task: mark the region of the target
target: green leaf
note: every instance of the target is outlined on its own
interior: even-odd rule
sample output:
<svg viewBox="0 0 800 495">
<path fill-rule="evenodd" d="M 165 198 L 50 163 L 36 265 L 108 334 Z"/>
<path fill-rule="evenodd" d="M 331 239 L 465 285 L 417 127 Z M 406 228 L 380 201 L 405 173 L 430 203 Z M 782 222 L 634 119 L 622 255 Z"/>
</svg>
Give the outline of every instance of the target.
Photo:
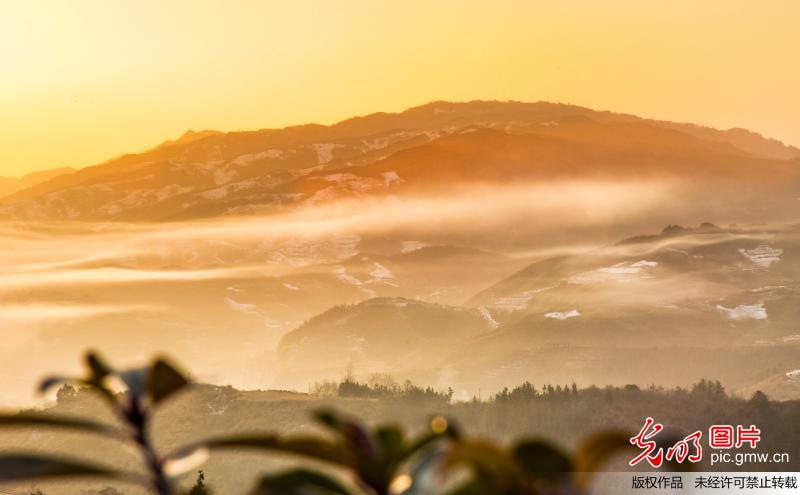
<svg viewBox="0 0 800 495">
<path fill-rule="evenodd" d="M 253 495 L 350 495 L 350 491 L 337 481 L 327 475 L 304 469 L 296 469 L 281 474 L 265 476 L 260 481 L 259 485 Z"/>
<path fill-rule="evenodd" d="M 48 457 L 19 454 L 0 455 L 0 481 L 37 480 L 45 478 L 72 476 L 97 476 L 113 478 L 121 478 L 122 474 L 107 469 L 89 465 L 81 462 L 52 457 Z"/>
<path fill-rule="evenodd" d="M 385 459 L 394 461 L 398 461 L 403 457 L 406 452 L 406 444 L 404 434 L 399 428 L 391 426 L 383 426 L 376 429 L 374 433 L 374 437 L 379 445 L 382 454 Z"/>
<path fill-rule="evenodd" d="M 152 366 L 148 375 L 147 388 L 153 403 L 156 404 L 182 389 L 189 384 L 189 380 L 173 366 L 163 359 L 158 359 Z"/>
<path fill-rule="evenodd" d="M 223 437 L 201 441 L 195 446 L 188 448 L 205 447 L 212 449 L 249 448 L 269 451 L 287 453 L 344 466 L 351 466 L 355 463 L 350 453 L 343 444 L 315 437 L 297 437 L 281 438 L 275 435 L 249 435 L 239 436 Z"/>
<path fill-rule="evenodd" d="M 514 449 L 513 454 L 515 458 L 523 467 L 529 478 L 536 479 L 545 479 L 551 481 L 565 480 L 569 477 L 573 470 L 572 462 L 565 454 L 548 444 L 540 441 L 529 441 L 518 444 Z"/>
<path fill-rule="evenodd" d="M 28 413 L 21 413 L 17 414 L 0 414 L 0 427 L 21 427 L 36 426 L 79 430 L 90 433 L 96 433 L 117 438 L 122 436 L 123 432 L 111 426 L 100 423 L 90 420 L 79 418 Z"/>
</svg>

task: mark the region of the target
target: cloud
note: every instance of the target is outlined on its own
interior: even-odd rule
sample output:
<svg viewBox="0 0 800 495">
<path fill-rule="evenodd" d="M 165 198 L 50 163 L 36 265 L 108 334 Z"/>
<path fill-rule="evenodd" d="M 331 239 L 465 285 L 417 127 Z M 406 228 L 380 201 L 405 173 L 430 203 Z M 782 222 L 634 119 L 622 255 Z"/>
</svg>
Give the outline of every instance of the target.
<svg viewBox="0 0 800 495">
<path fill-rule="evenodd" d="M 33 304 L 0 304 L 0 330 L 13 328 L 14 325 L 22 325 L 45 322 L 55 320 L 78 319 L 102 315 L 146 311 L 164 311 L 162 307 L 142 305 L 72 305 L 62 304 L 37 303 Z"/>
<path fill-rule="evenodd" d="M 540 239 L 571 229 L 584 229 L 610 221 L 618 222 L 658 207 L 670 186 L 653 182 L 554 182 L 505 186 L 478 186 L 454 189 L 447 193 L 396 197 L 366 197 L 344 200 L 272 216 L 226 217 L 208 220 L 157 224 L 90 224 L 32 225 L 26 230 L 5 228 L 0 239 L 6 247 L 0 254 L 0 293 L 25 288 L 133 282 L 184 281 L 278 275 L 297 266 L 339 261 L 357 254 L 358 243 L 363 236 L 397 234 L 436 237 L 445 242 L 449 236 L 473 239 L 489 244 L 526 232 L 537 233 Z"/>
</svg>

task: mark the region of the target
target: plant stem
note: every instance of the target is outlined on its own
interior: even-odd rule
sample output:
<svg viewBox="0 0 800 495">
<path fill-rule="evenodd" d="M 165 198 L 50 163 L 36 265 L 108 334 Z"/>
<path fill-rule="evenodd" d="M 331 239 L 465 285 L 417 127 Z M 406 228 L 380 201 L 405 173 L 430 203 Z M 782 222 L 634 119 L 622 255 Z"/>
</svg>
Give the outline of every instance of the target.
<svg viewBox="0 0 800 495">
<path fill-rule="evenodd" d="M 163 470 L 163 466 L 158 456 L 148 438 L 144 429 L 137 431 L 135 439 L 144 458 L 147 467 L 151 475 L 153 487 L 154 491 L 159 495 L 172 495 L 172 490 L 166 475 Z"/>
<path fill-rule="evenodd" d="M 172 495 L 172 488 L 165 472 L 164 473 L 163 464 L 158 454 L 149 439 L 148 432 L 148 425 L 149 423 L 147 411 L 144 410 L 138 400 L 134 398 L 129 403 L 129 408 L 127 412 L 127 420 L 135 428 L 134 439 L 143 457 L 147 469 L 151 477 L 152 489 L 159 495 Z"/>
</svg>

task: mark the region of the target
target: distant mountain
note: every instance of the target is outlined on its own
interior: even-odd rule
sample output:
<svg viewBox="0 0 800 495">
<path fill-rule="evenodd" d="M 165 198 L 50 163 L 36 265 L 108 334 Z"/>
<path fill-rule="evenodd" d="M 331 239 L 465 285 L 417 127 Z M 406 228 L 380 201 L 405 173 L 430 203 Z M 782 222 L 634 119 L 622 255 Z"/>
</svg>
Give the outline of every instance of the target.
<svg viewBox="0 0 800 495">
<path fill-rule="evenodd" d="M 743 388 L 737 391 L 739 395 L 743 397 L 752 396 L 756 391 L 760 391 L 766 394 L 771 399 L 781 401 L 790 400 L 796 401 L 800 396 L 800 370 L 793 367 L 785 367 L 779 372 L 766 378 L 761 381 Z"/>
<path fill-rule="evenodd" d="M 0 198 L 13 193 L 36 185 L 37 184 L 48 181 L 56 177 L 76 172 L 74 168 L 68 167 L 54 169 L 30 173 L 20 178 L 14 177 L 0 177 Z"/>
<path fill-rule="evenodd" d="M 350 366 L 361 374 L 390 371 L 400 373 L 413 369 L 426 369 L 453 344 L 484 334 L 493 328 L 493 323 L 477 310 L 434 304 L 403 298 L 375 298 L 353 305 L 335 307 L 310 320 L 284 336 L 279 343 L 277 350 L 281 368 L 279 382 L 297 386 L 310 379 L 322 380 L 342 376 Z"/>
<path fill-rule="evenodd" d="M 310 381 L 342 376 L 350 366 L 362 377 L 374 372 L 390 372 L 396 377 L 436 385 L 442 376 L 466 390 L 492 390 L 506 383 L 526 380 L 560 383 L 624 383 L 679 385 L 714 376 L 733 388 L 754 391 L 755 383 L 769 379 L 774 397 L 797 397 L 793 386 L 777 393 L 781 383 L 795 384 L 796 376 L 771 377 L 777 371 L 784 373 L 798 369 L 800 341 L 796 326 L 800 305 L 799 265 L 800 233 L 796 227 L 768 228 L 753 227 L 723 228 L 707 223 L 697 227 L 668 226 L 660 235 L 638 236 L 636 242 L 618 243 L 582 253 L 553 256 L 535 262 L 475 294 L 462 306 L 444 306 L 398 297 L 380 297 L 326 311 L 284 335 L 277 349 L 278 383 L 299 387 Z M 406 262 L 416 256 L 429 262 L 441 254 L 448 256 L 448 264 L 467 269 L 489 259 L 479 251 L 432 246 L 400 255 Z M 457 263 L 454 253 L 465 257 Z"/>
<path fill-rule="evenodd" d="M 585 253 L 552 257 L 535 262 L 472 297 L 466 306 L 487 308 L 495 319 L 515 325 L 527 321 L 540 328 L 552 325 L 588 325 L 592 332 L 579 338 L 584 343 L 594 340 L 608 342 L 597 319 L 608 318 L 608 324 L 615 326 L 614 337 L 630 343 L 638 339 L 650 339 L 649 329 L 659 328 L 656 324 L 661 316 L 673 321 L 691 314 L 692 324 L 682 323 L 669 333 L 669 339 L 684 339 L 697 344 L 712 342 L 719 336 L 711 331 L 738 322 L 760 323 L 758 333 L 737 333 L 735 337 L 749 343 L 757 339 L 781 338 L 791 330 L 794 312 L 784 312 L 791 306 L 790 301 L 799 301 L 797 254 L 800 250 L 800 232 L 795 228 L 722 228 L 706 223 L 696 228 L 670 225 L 660 235 L 638 236 L 626 241 Z M 636 321 L 635 316 L 646 307 L 647 322 Z M 703 333 L 681 331 L 703 327 Z M 630 324 L 633 334 L 625 335 L 623 331 Z M 553 340 L 560 340 L 568 334 L 553 335 Z"/>
<path fill-rule="evenodd" d="M 667 227 L 661 235 L 635 237 L 636 242 L 620 243 L 581 254 L 550 257 L 534 263 L 472 297 L 465 305 L 482 309 L 500 325 L 494 332 L 456 348 L 447 361 L 467 383 L 485 383 L 489 377 L 499 383 L 510 377 L 539 376 L 549 381 L 590 380 L 618 383 L 626 377 L 637 377 L 637 383 L 677 384 L 705 376 L 717 376 L 731 386 L 756 391 L 752 382 L 766 379 L 765 373 L 794 371 L 800 358 L 800 340 L 795 323 L 800 315 L 799 271 L 800 233 L 796 228 L 720 228 L 706 223 L 698 228 Z M 787 384 L 795 378 L 777 377 Z M 680 370 L 669 364 L 681 362 Z M 482 356 L 478 364 L 473 356 Z"/>
<path fill-rule="evenodd" d="M 143 153 L 132 154 L 35 184 L 0 199 L 0 217 L 24 219 L 121 220 L 164 220 L 279 211 L 296 206 L 370 194 L 402 194 L 407 191 L 447 189 L 459 184 L 570 179 L 677 178 L 749 189 L 779 189 L 787 198 L 797 191 L 800 150 L 740 129 L 724 131 L 687 124 L 658 121 L 562 104 L 476 101 L 467 103 L 434 102 L 396 114 L 380 113 L 349 119 L 330 126 L 310 125 L 245 132 L 192 131 Z"/>
<path fill-rule="evenodd" d="M 705 222 L 696 228 L 688 227 L 684 227 L 680 225 L 668 225 L 658 234 L 639 235 L 623 240 L 618 244 L 630 244 L 643 243 L 666 239 L 671 237 L 688 235 L 700 233 L 700 234 L 717 233 L 729 231 L 731 229 L 723 229 L 709 222 Z"/>
<path fill-rule="evenodd" d="M 166 141 L 153 148 L 151 151 L 160 150 L 173 146 L 180 145 L 187 145 L 191 143 L 210 136 L 220 135 L 223 132 L 214 130 L 207 130 L 197 131 L 189 130 L 176 139 Z"/>
</svg>

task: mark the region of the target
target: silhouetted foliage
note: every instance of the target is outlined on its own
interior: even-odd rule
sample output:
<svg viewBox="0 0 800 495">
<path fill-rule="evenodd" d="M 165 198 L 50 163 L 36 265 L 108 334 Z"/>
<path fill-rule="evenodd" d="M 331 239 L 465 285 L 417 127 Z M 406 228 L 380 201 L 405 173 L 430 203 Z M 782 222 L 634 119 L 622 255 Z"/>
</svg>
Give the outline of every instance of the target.
<svg viewBox="0 0 800 495">
<path fill-rule="evenodd" d="M 98 393 L 118 418 L 125 426 L 121 428 L 85 419 L 36 414 L 24 414 L 0 416 L 0 426 L 37 426 L 59 428 L 103 436 L 116 441 L 131 443 L 139 450 L 149 475 L 144 481 L 136 474 L 93 465 L 77 460 L 52 456 L 6 453 L 0 456 L 0 480 L 7 481 L 72 476 L 95 476 L 128 480 L 137 480 L 160 495 L 168 495 L 173 493 L 168 473 L 170 463 L 179 460 L 185 453 L 171 457 L 162 457 L 153 448 L 149 434 L 149 427 L 153 414 L 160 403 L 188 385 L 188 380 L 164 359 L 156 359 L 149 367 L 118 372 L 108 365 L 97 354 L 89 352 L 85 360 L 87 371 L 86 377 L 52 377 L 41 382 L 40 391 L 46 391 L 57 385 L 62 385 L 57 395 L 63 401 L 74 397 L 76 392 L 72 384 L 90 388 Z M 119 395 L 110 389 L 108 383 L 111 378 L 119 379 L 125 386 L 125 392 Z"/>
<path fill-rule="evenodd" d="M 149 436 L 152 418 L 162 403 L 190 383 L 185 377 L 163 359 L 157 359 L 149 367 L 127 371 L 116 371 L 91 352 L 86 359 L 88 372 L 85 378 L 50 378 L 41 385 L 43 390 L 64 382 L 79 385 L 59 388 L 59 404 L 76 400 L 87 390 L 92 390 L 100 396 L 123 424 L 122 428 L 75 417 L 27 413 L 0 416 L 0 426 L 50 427 L 103 436 L 116 441 L 130 443 L 138 448 L 149 476 L 114 470 L 66 458 L 7 453 L 0 456 L 0 481 L 72 476 L 97 476 L 136 482 L 161 495 L 173 495 L 175 477 L 190 471 L 205 460 L 209 451 L 250 449 L 291 455 L 324 464 L 346 476 L 338 477 L 322 471 L 300 468 L 263 477 L 255 488 L 254 494 L 385 495 L 392 493 L 438 493 L 437 476 L 454 467 L 466 467 L 471 474 L 457 493 L 475 493 L 521 495 L 540 493 L 549 486 L 558 491 L 567 486 L 575 494 L 585 489 L 586 473 L 595 469 L 598 462 L 620 449 L 630 448 L 628 433 L 609 433 L 591 438 L 572 456 L 549 444 L 538 440 L 516 442 L 510 449 L 465 437 L 452 421 L 440 415 L 434 416 L 425 431 L 412 438 L 399 426 L 384 423 L 370 428 L 353 417 L 330 410 L 320 410 L 313 414 L 316 422 L 327 430 L 327 435 L 279 435 L 265 433 L 209 438 L 164 454 L 156 451 Z M 336 388 L 341 397 L 361 397 L 422 406 L 452 407 L 453 389 L 439 392 L 430 387 L 418 387 L 407 380 L 401 387 L 385 376 L 374 376 L 368 384 L 359 383 L 349 374 Z M 505 402 L 525 404 L 531 401 L 549 402 L 575 399 L 576 387 L 547 386 L 540 395 L 529 382 L 500 394 L 489 405 Z M 232 388 L 206 386 L 223 412 L 236 393 Z M 204 471 L 200 471 L 189 495 L 209 494 Z M 106 385 L 111 377 L 126 385 L 124 393 L 116 393 Z M 119 495 L 111 487 L 98 491 L 96 495 Z"/>
<path fill-rule="evenodd" d="M 411 382 L 407 381 L 401 386 L 394 383 L 385 381 L 368 384 L 359 382 L 349 376 L 337 385 L 337 396 L 341 397 L 362 398 L 391 398 L 409 401 L 413 401 L 437 403 L 447 403 L 451 401 L 454 391 L 450 388 L 445 392 L 437 391 L 431 387 L 422 387 L 415 385 Z"/>
<path fill-rule="evenodd" d="M 58 390 L 56 396 L 58 403 L 62 403 L 74 399 L 77 395 L 77 390 L 73 385 L 69 384 L 63 384 Z"/>
</svg>

